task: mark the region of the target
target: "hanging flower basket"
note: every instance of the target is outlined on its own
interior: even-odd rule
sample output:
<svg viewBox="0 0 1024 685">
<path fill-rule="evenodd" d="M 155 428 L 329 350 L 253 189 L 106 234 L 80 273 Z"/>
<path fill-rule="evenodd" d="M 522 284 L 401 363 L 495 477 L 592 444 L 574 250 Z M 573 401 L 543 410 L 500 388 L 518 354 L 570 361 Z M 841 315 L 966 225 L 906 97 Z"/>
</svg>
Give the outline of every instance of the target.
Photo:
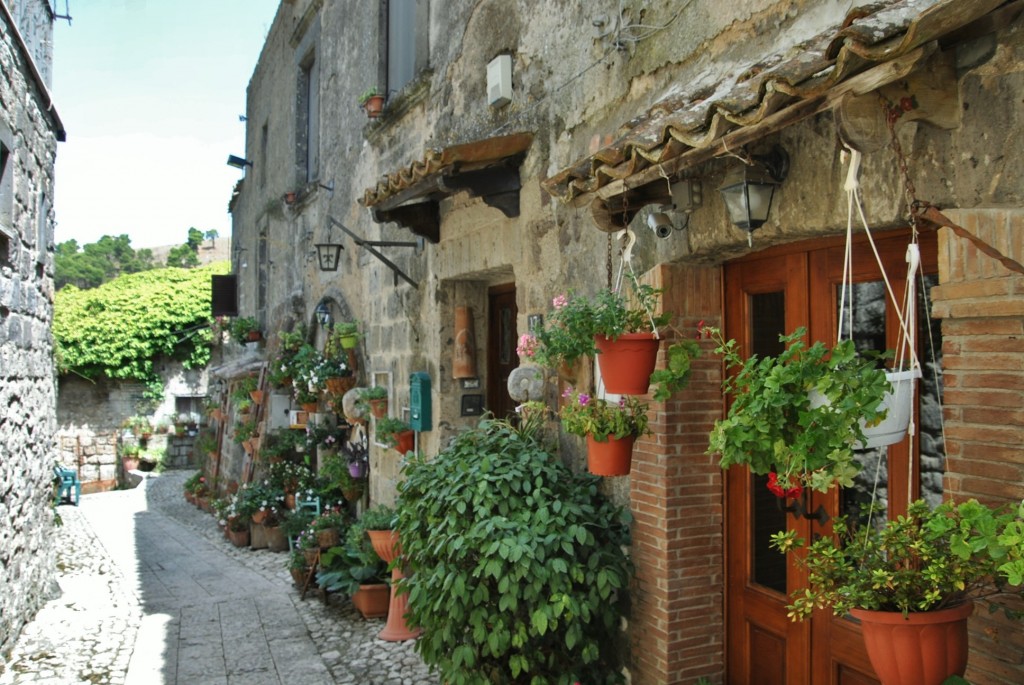
<svg viewBox="0 0 1024 685">
<path fill-rule="evenodd" d="M 900 442 L 906 434 L 913 409 L 915 381 L 921 377 L 920 366 L 905 371 L 886 371 L 886 378 L 892 387 L 883 398 L 879 409 L 886 409 L 886 418 L 874 425 L 869 426 L 862 422 L 861 427 L 865 436 L 864 447 L 871 448 L 882 447 Z"/>
<path fill-rule="evenodd" d="M 898 611 L 872 611 L 861 609 L 851 609 L 850 614 L 860 620 L 864 640 L 870 662 L 883 685 L 939 685 L 952 675 L 962 676 L 966 669 L 968 658 L 967 620 L 974 608 L 973 602 L 969 601 L 961 605 L 938 611 L 912 612 L 905 617 Z"/>
<path fill-rule="evenodd" d="M 604 476 L 621 476 L 630 474 L 633 445 L 635 441 L 635 436 L 629 435 L 618 439 L 608 435 L 605 441 L 599 441 L 592 435 L 587 435 L 588 457 L 588 470 L 595 475 Z"/>
<path fill-rule="evenodd" d="M 660 341 L 651 333 L 625 333 L 615 340 L 599 335 L 593 339 L 600 353 L 597 358 L 606 391 L 610 393 L 632 395 L 647 394 L 651 374 L 654 370 Z"/>
<path fill-rule="evenodd" d="M 355 386 L 356 380 L 354 376 L 349 376 L 345 377 L 330 377 L 325 380 L 327 391 L 335 395 L 342 395 L 353 388 Z"/>
</svg>

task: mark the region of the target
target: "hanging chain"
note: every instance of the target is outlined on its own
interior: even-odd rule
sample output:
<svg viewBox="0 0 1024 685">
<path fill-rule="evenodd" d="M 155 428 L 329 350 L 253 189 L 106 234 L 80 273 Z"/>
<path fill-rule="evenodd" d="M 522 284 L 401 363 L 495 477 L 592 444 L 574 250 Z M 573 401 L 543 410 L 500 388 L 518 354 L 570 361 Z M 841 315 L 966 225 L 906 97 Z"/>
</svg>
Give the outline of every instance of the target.
<svg viewBox="0 0 1024 685">
<path fill-rule="evenodd" d="M 607 286 L 609 290 L 612 288 L 613 270 L 612 256 L 613 250 L 613 242 L 612 233 L 608 231 L 607 236 L 606 268 L 607 274 Z"/>
<path fill-rule="evenodd" d="M 904 97 L 895 105 L 891 105 L 884 97 L 879 95 L 880 102 L 891 138 L 891 147 L 896 156 L 899 170 L 903 179 L 910 224 L 916 236 L 918 232 L 918 214 L 924 203 L 919 202 L 916 197 L 916 188 L 910 177 L 907 160 L 896 132 L 896 123 L 903 113 L 912 110 L 916 106 L 912 98 Z"/>
</svg>

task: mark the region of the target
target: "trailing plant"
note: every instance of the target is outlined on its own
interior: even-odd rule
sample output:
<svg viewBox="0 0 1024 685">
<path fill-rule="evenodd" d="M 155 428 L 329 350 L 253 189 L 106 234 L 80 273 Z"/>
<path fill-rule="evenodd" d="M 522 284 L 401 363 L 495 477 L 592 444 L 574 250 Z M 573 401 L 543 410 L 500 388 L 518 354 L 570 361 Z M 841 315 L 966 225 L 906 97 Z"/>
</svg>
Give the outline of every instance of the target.
<svg viewBox="0 0 1024 685">
<path fill-rule="evenodd" d="M 559 413 L 563 428 L 570 433 L 581 436 L 592 435 L 597 441 L 605 442 L 610 437 L 620 439 L 629 435 L 638 436 L 649 433 L 647 411 L 647 405 L 640 402 L 636 397 L 623 395 L 617 402 L 608 402 L 574 390 L 568 387 L 563 394 L 566 401 Z"/>
<path fill-rule="evenodd" d="M 335 324 L 326 338 L 324 346 L 324 355 L 328 358 L 347 358 L 348 352 L 344 346 L 343 339 L 360 337 L 358 329 L 358 322 L 353 321 L 351 322 L 341 322 Z"/>
<path fill-rule="evenodd" d="M 365 401 L 387 399 L 388 395 L 388 389 L 379 385 L 366 388 L 360 388 L 358 392 L 360 399 Z"/>
<path fill-rule="evenodd" d="M 409 596 L 408 622 L 425 630 L 415 645 L 422 658 L 448 683 L 603 683 L 622 682 L 610 645 L 615 641 L 623 612 L 624 595 L 633 569 L 625 551 L 628 545 L 628 513 L 599 494 L 596 477 L 573 473 L 539 443 L 504 421 L 487 420 L 454 438 L 450 446 L 430 461 L 416 456 L 406 464 L 399 488 L 398 523 L 405 561 L 414 572 L 400 583 Z"/>
<path fill-rule="evenodd" d="M 251 401 L 250 393 L 258 389 L 258 379 L 254 376 L 247 376 L 240 379 L 233 384 L 230 394 L 231 399 L 236 403 L 244 401 Z"/>
<path fill-rule="evenodd" d="M 358 101 L 360 105 L 365 105 L 368 100 L 372 97 L 377 96 L 382 94 L 379 89 L 375 86 L 371 86 L 362 92 L 359 97 Z"/>
<path fill-rule="evenodd" d="M 53 331 L 58 372 L 63 375 L 74 374 L 93 380 L 101 378 L 132 380 L 146 384 L 146 399 L 162 398 L 163 386 L 155 363 L 162 358 L 178 360 L 187 368 L 201 368 L 209 363 L 211 346 L 210 321 L 210 275 L 229 273 L 231 264 L 225 261 L 194 269 L 157 269 L 122 276 L 91 290 L 80 290 L 68 285 L 55 294 Z"/>
<path fill-rule="evenodd" d="M 717 329 L 708 327 L 703 331 L 717 343 L 716 350 L 735 373 L 727 374 L 722 387 L 733 399 L 725 418 L 716 421 L 710 435 L 708 454 L 721 453 L 721 468 L 745 464 L 755 474 L 777 473 L 777 484 L 784 490 L 799 486 L 826 492 L 834 483 L 849 488 L 861 467 L 854 459 L 854 447 L 865 439 L 860 421 L 870 424 L 884 418 L 885 412 L 879 405 L 890 386 L 883 371 L 869 357 L 859 355 L 852 340 L 843 340 L 831 349 L 819 341 L 808 347 L 803 340 L 806 331 L 802 328 L 780 338 L 786 349 L 775 357 L 741 359 L 736 340 L 725 341 Z"/>
<path fill-rule="evenodd" d="M 650 375 L 650 383 L 655 386 L 652 398 L 656 401 L 665 401 L 688 384 L 691 373 L 692 360 L 700 356 L 701 349 L 698 343 L 692 339 L 683 338 L 673 343 L 666 348 L 666 365 L 664 369 L 657 369 Z"/>
<path fill-rule="evenodd" d="M 908 613 L 941 610 L 973 598 L 987 598 L 1006 593 L 1015 594 L 1024 601 L 1024 505 L 992 509 L 973 499 L 959 504 L 947 500 L 933 510 L 922 499 L 911 503 L 905 516 L 900 516 L 879 526 L 861 526 L 844 515 L 833 520 L 834 536 L 819 537 L 808 545 L 791 530 L 772 535 L 772 546 L 785 553 L 805 549 L 796 559 L 808 570 L 808 588 L 794 592 L 788 614 L 794 621 L 809 617 L 815 608 L 829 607 L 839 616 L 854 608 Z M 1024 612 L 1003 606 L 1008 616 L 1021 619 Z"/>
</svg>

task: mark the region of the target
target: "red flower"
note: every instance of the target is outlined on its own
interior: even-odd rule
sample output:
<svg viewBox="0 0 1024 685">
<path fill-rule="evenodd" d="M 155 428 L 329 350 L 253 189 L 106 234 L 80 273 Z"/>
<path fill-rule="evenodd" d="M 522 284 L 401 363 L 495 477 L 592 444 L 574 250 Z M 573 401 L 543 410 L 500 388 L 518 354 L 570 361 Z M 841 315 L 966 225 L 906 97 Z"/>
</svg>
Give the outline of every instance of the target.
<svg viewBox="0 0 1024 685">
<path fill-rule="evenodd" d="M 798 484 L 787 489 L 782 487 L 778 480 L 778 476 L 776 472 L 769 472 L 768 477 L 767 488 L 777 497 L 781 498 L 796 499 L 800 497 L 802 493 L 802 487 Z"/>
</svg>

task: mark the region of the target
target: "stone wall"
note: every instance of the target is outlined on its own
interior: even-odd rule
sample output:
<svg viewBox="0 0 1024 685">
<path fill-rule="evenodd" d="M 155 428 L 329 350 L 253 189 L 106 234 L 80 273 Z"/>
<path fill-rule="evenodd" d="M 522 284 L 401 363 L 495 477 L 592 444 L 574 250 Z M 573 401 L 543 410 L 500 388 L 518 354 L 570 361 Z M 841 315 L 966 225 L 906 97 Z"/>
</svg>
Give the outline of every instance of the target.
<svg viewBox="0 0 1024 685">
<path fill-rule="evenodd" d="M 52 508 L 55 416 L 55 375 L 51 329 L 53 298 L 53 169 L 57 141 L 51 117 L 47 114 L 48 96 L 32 75 L 31 55 L 51 55 L 52 30 L 45 22 L 29 35 L 24 49 L 5 3 L 0 5 L 0 130 L 4 133 L 3 145 L 11 152 L 0 193 L 0 201 L 6 205 L 0 213 L 0 408 L 0 522 L 0 655 L 6 656 L 23 627 L 49 596 L 55 556 L 50 545 L 55 516 Z"/>
</svg>

